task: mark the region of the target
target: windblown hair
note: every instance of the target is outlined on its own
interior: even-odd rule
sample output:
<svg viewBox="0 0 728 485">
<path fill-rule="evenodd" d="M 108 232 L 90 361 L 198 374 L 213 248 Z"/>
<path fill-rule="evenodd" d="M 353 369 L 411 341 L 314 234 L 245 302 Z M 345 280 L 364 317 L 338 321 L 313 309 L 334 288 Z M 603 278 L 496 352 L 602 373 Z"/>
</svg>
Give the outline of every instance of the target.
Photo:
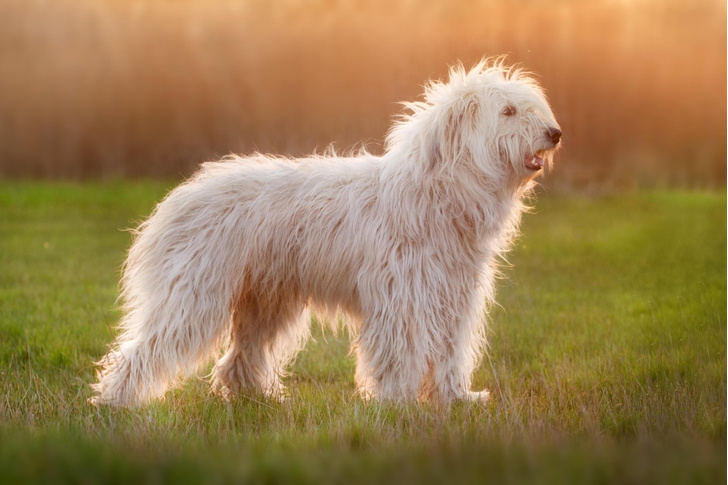
<svg viewBox="0 0 728 485">
<path fill-rule="evenodd" d="M 530 76 L 499 61 L 483 61 L 467 72 L 460 64 L 452 69 L 448 81 L 427 84 L 423 101 L 404 104 L 409 113 L 399 117 L 387 137 L 385 154 L 340 157 L 332 153 L 295 160 L 258 154 L 205 163 L 194 176 L 171 192 L 137 230 L 124 267 L 120 288 L 124 314 L 119 325 L 121 334 L 101 362 L 93 403 L 132 406 L 163 395 L 167 389 L 224 350 L 213 370 L 213 386 L 227 398 L 246 388 L 275 398 L 283 395 L 281 380 L 289 364 L 309 337 L 309 309 L 321 315 L 344 315 L 354 339 L 357 385 L 365 397 L 400 400 L 427 399 L 449 402 L 455 399 L 486 399 L 487 392 L 469 392 L 470 376 L 481 358 L 485 343 L 485 308 L 493 300 L 497 261 L 517 234 L 523 201 L 542 165 L 549 164 L 561 134 L 540 88 Z"/>
</svg>

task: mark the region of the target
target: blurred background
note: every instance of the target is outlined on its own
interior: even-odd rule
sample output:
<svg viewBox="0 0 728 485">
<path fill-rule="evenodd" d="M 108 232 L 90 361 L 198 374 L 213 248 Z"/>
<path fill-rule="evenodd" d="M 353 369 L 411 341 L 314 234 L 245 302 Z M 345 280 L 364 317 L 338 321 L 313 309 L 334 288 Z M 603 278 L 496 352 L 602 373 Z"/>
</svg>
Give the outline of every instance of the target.
<svg viewBox="0 0 728 485">
<path fill-rule="evenodd" d="M 538 74 L 565 134 L 564 146 L 547 186 L 569 188 L 674 186 L 724 188 L 726 183 L 726 3 L 718 0 L 421 0 L 1 0 L 0 5 L 0 177 L 82 179 L 133 177 L 177 178 L 191 174 L 199 163 L 230 153 L 266 152 L 300 156 L 333 144 L 339 152 L 363 143 L 374 153 L 381 153 L 383 139 L 401 100 L 417 100 L 427 79 L 444 77 L 449 66 L 460 59 L 467 67 L 483 57 L 503 54 Z"/>
</svg>

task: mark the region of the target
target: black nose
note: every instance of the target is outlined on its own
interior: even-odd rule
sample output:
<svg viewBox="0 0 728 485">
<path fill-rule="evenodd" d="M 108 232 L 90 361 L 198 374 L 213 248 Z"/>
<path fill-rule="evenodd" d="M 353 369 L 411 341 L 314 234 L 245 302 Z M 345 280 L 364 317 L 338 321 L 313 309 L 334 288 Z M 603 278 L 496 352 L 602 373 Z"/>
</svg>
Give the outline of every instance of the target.
<svg viewBox="0 0 728 485">
<path fill-rule="evenodd" d="M 548 128 L 547 135 L 550 139 L 554 145 L 558 144 L 561 138 L 562 132 L 562 131 L 557 128 L 550 128 L 552 127 Z"/>
</svg>

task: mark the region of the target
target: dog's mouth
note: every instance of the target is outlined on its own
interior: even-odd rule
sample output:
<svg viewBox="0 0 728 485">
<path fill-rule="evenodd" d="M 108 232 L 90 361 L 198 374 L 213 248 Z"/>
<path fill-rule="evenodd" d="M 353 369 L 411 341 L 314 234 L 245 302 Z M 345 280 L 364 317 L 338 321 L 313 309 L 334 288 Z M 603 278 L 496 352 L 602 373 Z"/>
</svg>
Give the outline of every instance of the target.
<svg viewBox="0 0 728 485">
<path fill-rule="evenodd" d="M 534 171 L 540 171 L 544 166 L 543 152 L 538 152 L 533 155 L 525 158 L 524 164 L 527 169 Z"/>
</svg>

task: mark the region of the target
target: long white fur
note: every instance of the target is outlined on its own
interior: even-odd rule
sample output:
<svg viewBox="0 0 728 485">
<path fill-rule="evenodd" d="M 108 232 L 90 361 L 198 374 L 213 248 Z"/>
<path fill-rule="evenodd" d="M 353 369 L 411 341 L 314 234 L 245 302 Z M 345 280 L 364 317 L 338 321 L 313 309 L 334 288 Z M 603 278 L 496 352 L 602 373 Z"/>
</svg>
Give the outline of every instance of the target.
<svg viewBox="0 0 728 485">
<path fill-rule="evenodd" d="M 406 103 L 409 114 L 402 115 L 388 134 L 384 156 L 365 153 L 343 158 L 332 153 L 295 160 L 258 154 L 205 163 L 193 177 L 169 193 L 137 231 L 124 266 L 120 289 L 124 313 L 119 325 L 122 332 L 100 364 L 93 403 L 133 407 L 157 397 L 225 349 L 213 370 L 213 386 L 227 396 L 248 388 L 277 398 L 283 394 L 281 376 L 309 336 L 309 308 L 320 314 L 344 314 L 353 336 L 357 362 L 356 381 L 364 397 L 399 400 L 431 399 L 447 403 L 456 399 L 487 399 L 487 391 L 473 393 L 469 389 L 471 375 L 484 352 L 486 304 L 493 301 L 498 256 L 504 253 L 517 233 L 524 198 L 533 184 L 534 172 L 524 167 L 524 160 L 538 151 L 549 163 L 555 146 L 546 133 L 558 126 L 540 88 L 530 76 L 497 60 L 481 62 L 470 70 L 454 66 L 447 82 L 429 82 L 422 102 Z M 502 111 L 510 105 L 517 113 L 507 117 Z"/>
</svg>

